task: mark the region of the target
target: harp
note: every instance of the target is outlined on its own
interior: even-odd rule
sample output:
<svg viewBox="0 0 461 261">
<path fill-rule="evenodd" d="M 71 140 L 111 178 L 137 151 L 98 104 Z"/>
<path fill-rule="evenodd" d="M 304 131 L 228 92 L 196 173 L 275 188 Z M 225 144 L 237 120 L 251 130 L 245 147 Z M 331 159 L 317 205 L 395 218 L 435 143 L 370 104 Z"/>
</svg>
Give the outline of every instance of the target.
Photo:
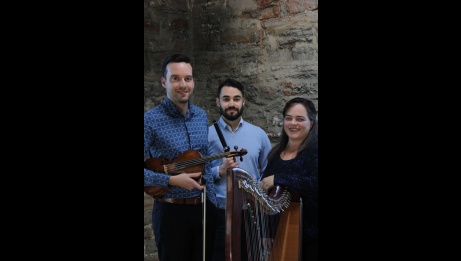
<svg viewBox="0 0 461 261">
<path fill-rule="evenodd" d="M 226 178 L 227 189 L 226 204 L 226 224 L 225 249 L 226 261 L 241 261 L 242 251 L 245 251 L 249 261 L 297 261 L 301 260 L 302 203 L 298 195 L 290 193 L 288 189 L 280 186 L 275 186 L 268 195 L 259 185 L 259 181 L 255 180 L 249 173 L 240 168 L 228 168 Z M 242 233 L 247 243 L 242 247 Z"/>
</svg>

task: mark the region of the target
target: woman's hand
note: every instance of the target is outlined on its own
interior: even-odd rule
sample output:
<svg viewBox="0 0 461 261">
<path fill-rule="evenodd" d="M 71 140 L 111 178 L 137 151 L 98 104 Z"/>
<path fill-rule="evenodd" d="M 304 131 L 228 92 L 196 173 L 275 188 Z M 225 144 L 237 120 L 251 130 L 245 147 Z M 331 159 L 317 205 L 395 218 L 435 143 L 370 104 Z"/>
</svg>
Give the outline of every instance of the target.
<svg viewBox="0 0 461 261">
<path fill-rule="evenodd" d="M 269 189 L 273 187 L 274 185 L 274 177 L 272 174 L 271 176 L 265 177 L 260 183 L 261 188 L 267 193 Z"/>
</svg>

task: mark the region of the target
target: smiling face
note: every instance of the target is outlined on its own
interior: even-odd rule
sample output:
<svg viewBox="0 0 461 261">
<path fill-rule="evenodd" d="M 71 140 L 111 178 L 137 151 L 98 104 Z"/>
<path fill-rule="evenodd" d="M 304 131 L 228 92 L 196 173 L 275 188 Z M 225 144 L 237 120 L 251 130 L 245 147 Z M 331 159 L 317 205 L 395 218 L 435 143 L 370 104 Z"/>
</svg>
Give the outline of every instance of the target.
<svg viewBox="0 0 461 261">
<path fill-rule="evenodd" d="M 188 101 L 193 92 L 194 88 L 194 80 L 192 74 L 192 68 L 191 64 L 183 62 L 177 63 L 168 63 L 167 68 L 166 78 L 162 77 L 161 81 L 162 85 L 166 90 L 168 98 L 176 105 L 183 104 L 187 104 Z"/>
<path fill-rule="evenodd" d="M 304 140 L 307 136 L 312 126 L 313 122 L 310 121 L 308 115 L 306 108 L 302 104 L 296 103 L 287 109 L 284 119 L 284 129 L 286 133 L 291 141 L 297 141 L 299 142 Z"/>
</svg>

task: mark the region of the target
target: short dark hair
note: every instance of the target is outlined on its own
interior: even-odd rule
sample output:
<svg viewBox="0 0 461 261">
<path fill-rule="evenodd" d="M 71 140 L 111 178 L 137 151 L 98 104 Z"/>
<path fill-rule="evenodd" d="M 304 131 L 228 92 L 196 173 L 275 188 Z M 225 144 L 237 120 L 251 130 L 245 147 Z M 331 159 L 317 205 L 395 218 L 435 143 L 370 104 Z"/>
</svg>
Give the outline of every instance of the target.
<svg viewBox="0 0 461 261">
<path fill-rule="evenodd" d="M 166 78 L 167 72 L 167 65 L 170 63 L 177 63 L 184 62 L 192 65 L 192 61 L 191 60 L 188 56 L 181 54 L 175 54 L 165 58 L 163 61 L 162 70 L 162 75 L 165 79 Z"/>
<path fill-rule="evenodd" d="M 217 92 L 217 98 L 221 97 L 220 96 L 221 89 L 225 86 L 235 87 L 236 88 L 240 90 L 242 94 L 242 97 L 244 97 L 244 88 L 243 84 L 236 80 L 230 79 L 228 78 L 219 85 Z"/>
</svg>

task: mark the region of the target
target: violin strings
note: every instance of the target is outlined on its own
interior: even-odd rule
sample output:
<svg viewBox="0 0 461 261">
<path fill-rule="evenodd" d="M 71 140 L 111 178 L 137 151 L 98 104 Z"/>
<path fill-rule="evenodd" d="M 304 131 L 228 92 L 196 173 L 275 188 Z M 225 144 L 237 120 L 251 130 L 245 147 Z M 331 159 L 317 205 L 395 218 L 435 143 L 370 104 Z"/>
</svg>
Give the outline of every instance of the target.
<svg viewBox="0 0 461 261">
<path fill-rule="evenodd" d="M 198 165 L 198 164 L 206 162 L 209 159 L 216 159 L 225 156 L 229 155 L 229 151 L 225 153 L 219 154 L 205 157 L 201 158 L 198 158 L 181 162 L 169 164 L 167 164 L 167 170 L 168 172 L 182 169 L 186 168 L 190 166 Z"/>
</svg>

